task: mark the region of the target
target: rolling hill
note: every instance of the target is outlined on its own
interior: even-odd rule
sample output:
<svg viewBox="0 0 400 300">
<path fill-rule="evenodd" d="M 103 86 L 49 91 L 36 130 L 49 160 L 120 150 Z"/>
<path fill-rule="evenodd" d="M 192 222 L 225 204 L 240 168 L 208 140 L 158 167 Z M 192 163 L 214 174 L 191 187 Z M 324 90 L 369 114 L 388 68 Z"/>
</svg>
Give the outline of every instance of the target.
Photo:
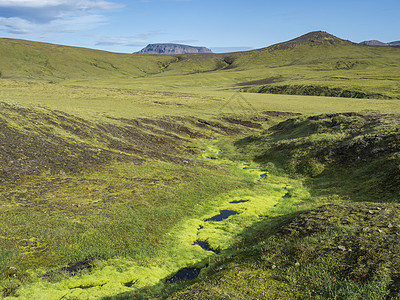
<svg viewBox="0 0 400 300">
<path fill-rule="evenodd" d="M 400 228 L 400 100 L 400 48 L 359 45 L 320 31 L 265 48 L 241 53 L 160 55 L 123 54 L 19 40 L 0 39 L 0 298 L 11 299 L 346 299 L 398 299 L 400 294 L 399 276 L 400 262 L 398 236 Z"/>
<path fill-rule="evenodd" d="M 298 38 L 262 49 L 236 53 L 218 54 L 150 55 L 140 55 L 118 54 L 87 49 L 54 45 L 26 41 L 5 39 L 0 39 L 0 72 L 3 79 L 21 79 L 44 80 L 54 82 L 67 83 L 85 80 L 127 81 L 137 79 L 140 86 L 151 88 L 155 84 L 165 86 L 160 88 L 168 89 L 171 84 L 177 87 L 207 86 L 211 88 L 223 88 L 236 89 L 262 86 L 263 80 L 272 86 L 301 84 L 311 86 L 356 90 L 366 94 L 379 94 L 385 97 L 399 98 L 399 67 L 397 63 L 400 57 L 400 49 L 392 47 L 366 47 L 346 41 L 324 32 L 312 32 Z M 278 82 L 270 82 L 272 78 L 279 78 Z"/>
</svg>

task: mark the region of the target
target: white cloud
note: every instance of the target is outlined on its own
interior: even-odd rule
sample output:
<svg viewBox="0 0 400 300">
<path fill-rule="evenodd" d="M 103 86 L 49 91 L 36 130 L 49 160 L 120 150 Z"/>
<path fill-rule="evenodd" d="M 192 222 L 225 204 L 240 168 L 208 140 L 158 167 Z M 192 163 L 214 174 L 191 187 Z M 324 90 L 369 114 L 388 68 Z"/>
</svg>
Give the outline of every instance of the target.
<svg viewBox="0 0 400 300">
<path fill-rule="evenodd" d="M 20 18 L 4 18 L 0 17 L 0 31 L 4 31 L 13 34 L 28 34 L 45 35 L 61 33 L 71 33 L 80 31 L 84 28 L 87 29 L 91 29 L 96 27 L 105 22 L 104 17 L 100 15 L 87 15 L 85 16 L 75 16 L 67 18 L 59 18 L 51 21 L 45 24 L 39 24 Z"/>
<path fill-rule="evenodd" d="M 12 34 L 35 34 L 40 33 L 44 35 L 54 33 L 75 32 L 94 28 L 105 23 L 105 18 L 101 12 L 122 8 L 124 5 L 102 0 L 7 0 L 0 0 L 0 31 L 6 32 Z"/>
<path fill-rule="evenodd" d="M 111 37 L 101 36 L 97 35 L 93 36 L 96 41 L 96 46 L 114 46 L 135 47 L 142 47 L 153 42 L 152 40 L 155 36 L 167 34 L 160 30 L 151 30 L 151 31 L 140 33 L 132 36 L 124 37 Z"/>
<path fill-rule="evenodd" d="M 197 43 L 200 41 L 198 40 L 173 40 L 169 42 L 173 43 L 177 43 L 190 44 Z"/>
<path fill-rule="evenodd" d="M 0 7 L 9 7 L 32 8 L 39 8 L 54 7 L 59 6 L 68 7 L 71 9 L 98 9 L 105 10 L 118 8 L 122 7 L 121 5 L 107 1 L 99 0 L 101 1 L 81 0 L 39 0 L 41 1 L 35 0 L 0 0 Z"/>
<path fill-rule="evenodd" d="M 148 45 L 149 41 L 126 37 L 101 37 L 97 39 L 96 47 L 97 46 L 115 46 L 136 47 Z"/>
</svg>

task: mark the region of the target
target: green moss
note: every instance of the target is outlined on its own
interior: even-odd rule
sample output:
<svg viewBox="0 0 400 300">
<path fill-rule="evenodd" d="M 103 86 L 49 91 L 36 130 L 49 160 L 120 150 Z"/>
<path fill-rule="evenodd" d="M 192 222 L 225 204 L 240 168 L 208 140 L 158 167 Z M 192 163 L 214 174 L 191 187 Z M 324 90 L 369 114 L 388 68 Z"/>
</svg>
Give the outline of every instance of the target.
<svg viewBox="0 0 400 300">
<path fill-rule="evenodd" d="M 397 213 L 396 205 L 342 203 L 346 200 L 397 202 L 399 193 L 398 121 L 396 116 L 359 113 L 336 114 L 345 111 L 395 113 L 400 111 L 399 101 L 390 100 L 325 98 L 335 88 L 398 98 L 398 50 L 391 48 L 369 48 L 345 44 L 297 45 L 227 55 L 188 55 L 177 57 L 119 55 L 90 50 L 5 40 L 0 42 L 2 78 L 0 86 L 1 107 L 0 118 L 0 267 L 2 295 L 24 299 L 145 298 L 270 298 L 390 298 L 399 295 L 396 235 L 397 217 L 382 209 L 387 208 Z M 278 82 L 288 87 L 301 86 L 300 93 L 313 93 L 309 87 L 326 87 L 324 97 L 243 94 L 242 101 L 232 101 L 232 92 L 255 85 Z M 203 267 L 199 279 L 193 283 L 163 284 L 177 271 L 186 267 Z M 204 221 L 224 209 L 233 209 L 241 213 L 219 223 Z M 192 244 L 197 239 L 208 241 L 212 248 L 222 250 L 219 256 Z M 324 115 L 295 117 L 293 112 Z M 248 200 L 240 204 L 229 204 L 233 200 Z M 316 209 L 322 203 L 334 204 Z M 341 251 L 339 245 L 353 251 Z"/>
</svg>

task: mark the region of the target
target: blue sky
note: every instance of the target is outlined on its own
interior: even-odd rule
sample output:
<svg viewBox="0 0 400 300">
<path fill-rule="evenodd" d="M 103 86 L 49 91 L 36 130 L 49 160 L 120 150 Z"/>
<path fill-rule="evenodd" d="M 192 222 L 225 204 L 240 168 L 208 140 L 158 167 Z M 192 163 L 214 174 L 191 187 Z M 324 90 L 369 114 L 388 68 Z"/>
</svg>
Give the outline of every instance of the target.
<svg viewBox="0 0 400 300">
<path fill-rule="evenodd" d="M 388 42 L 400 40 L 400 0 L 340 0 L 332 1 L 290 0 L 272 1 L 248 0 L 244 1 L 210 0 L 44 0 L 0 0 L 0 37 L 15 38 L 99 49 L 108 51 L 130 53 L 139 50 L 148 44 L 170 42 L 209 47 L 215 52 L 224 52 L 260 48 L 291 39 L 314 30 L 323 30 L 342 38 L 357 42 L 374 39 Z"/>
</svg>

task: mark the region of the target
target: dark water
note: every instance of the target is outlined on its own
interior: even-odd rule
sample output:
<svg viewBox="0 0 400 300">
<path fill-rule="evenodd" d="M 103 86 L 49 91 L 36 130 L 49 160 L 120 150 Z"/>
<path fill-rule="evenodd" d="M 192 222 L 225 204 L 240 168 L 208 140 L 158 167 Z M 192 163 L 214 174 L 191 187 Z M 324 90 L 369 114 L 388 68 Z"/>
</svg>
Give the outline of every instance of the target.
<svg viewBox="0 0 400 300">
<path fill-rule="evenodd" d="M 234 204 L 245 203 L 249 201 L 247 200 L 240 200 L 236 201 L 232 201 L 228 203 Z"/>
<path fill-rule="evenodd" d="M 288 193 L 287 193 L 282 197 L 285 199 L 290 198 L 290 194 Z"/>
<path fill-rule="evenodd" d="M 166 281 L 169 283 L 174 283 L 179 281 L 183 281 L 190 280 L 197 278 L 199 274 L 201 269 L 197 268 L 193 268 L 189 269 L 183 269 L 179 271 L 171 278 Z"/>
<path fill-rule="evenodd" d="M 267 177 L 267 173 L 264 173 L 259 176 L 262 178 L 263 178 Z"/>
<path fill-rule="evenodd" d="M 197 240 L 193 245 L 199 245 L 203 250 L 210 251 L 214 252 L 215 254 L 219 254 L 219 252 L 210 248 L 210 244 L 209 246 L 208 242 L 204 241 Z"/>
<path fill-rule="evenodd" d="M 220 214 L 212 217 L 212 218 L 207 219 L 204 221 L 221 221 L 226 219 L 230 216 L 234 215 L 238 215 L 239 213 L 235 211 L 229 210 L 220 210 Z"/>
<path fill-rule="evenodd" d="M 128 287 L 132 287 L 134 284 L 135 286 L 135 284 L 137 281 L 138 280 L 130 282 L 124 284 L 124 286 Z"/>
</svg>

